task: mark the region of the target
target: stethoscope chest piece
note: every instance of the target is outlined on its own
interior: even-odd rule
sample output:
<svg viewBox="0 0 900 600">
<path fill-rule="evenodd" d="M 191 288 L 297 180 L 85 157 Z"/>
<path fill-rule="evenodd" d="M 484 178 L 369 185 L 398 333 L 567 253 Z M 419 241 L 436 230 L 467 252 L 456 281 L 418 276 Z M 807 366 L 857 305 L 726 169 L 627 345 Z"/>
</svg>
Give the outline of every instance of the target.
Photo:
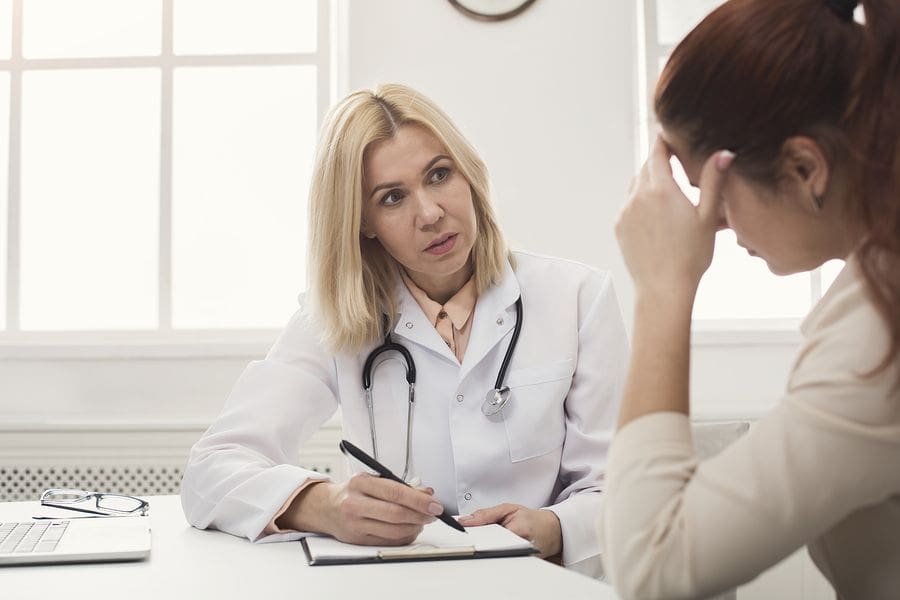
<svg viewBox="0 0 900 600">
<path fill-rule="evenodd" d="M 486 398 L 481 408 L 483 414 L 487 416 L 492 416 L 498 414 L 509 401 L 510 394 L 510 390 L 508 386 L 497 389 L 492 389 L 487 393 Z"/>
</svg>

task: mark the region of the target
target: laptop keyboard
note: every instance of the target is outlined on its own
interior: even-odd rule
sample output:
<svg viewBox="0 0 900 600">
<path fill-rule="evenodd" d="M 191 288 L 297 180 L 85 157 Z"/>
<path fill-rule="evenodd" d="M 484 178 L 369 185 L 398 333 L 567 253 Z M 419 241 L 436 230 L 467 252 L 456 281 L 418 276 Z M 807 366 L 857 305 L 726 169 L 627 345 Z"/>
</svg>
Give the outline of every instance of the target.
<svg viewBox="0 0 900 600">
<path fill-rule="evenodd" d="M 51 552 L 55 550 L 68 525 L 68 521 L 51 521 L 47 522 L 0 522 L 0 554 L 17 554 L 37 552 Z"/>
</svg>

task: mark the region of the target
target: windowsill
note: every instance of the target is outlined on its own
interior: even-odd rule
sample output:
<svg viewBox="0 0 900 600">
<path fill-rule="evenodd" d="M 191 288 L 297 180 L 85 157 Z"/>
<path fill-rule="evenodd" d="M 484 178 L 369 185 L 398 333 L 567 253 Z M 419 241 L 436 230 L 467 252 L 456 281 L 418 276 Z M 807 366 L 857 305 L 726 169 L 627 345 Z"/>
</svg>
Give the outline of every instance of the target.
<svg viewBox="0 0 900 600">
<path fill-rule="evenodd" d="M 47 418 L 47 415 L 35 416 L 22 415 L 12 419 L 8 419 L 0 425 L 0 433 L 7 434 L 60 433 L 72 432 L 104 434 L 109 433 L 164 433 L 178 432 L 195 433 L 205 431 L 211 423 L 209 419 L 187 418 L 160 420 L 124 419 L 75 419 L 68 417 Z M 340 409 L 321 426 L 322 429 L 340 429 L 342 421 Z"/>
<path fill-rule="evenodd" d="M 165 359 L 242 358 L 263 357 L 278 336 L 279 330 L 263 330 L 205 331 L 201 330 L 159 333 L 149 332 L 84 332 L 5 334 L 0 337 L 0 360 L 110 360 Z M 694 322 L 691 341 L 693 347 L 776 346 L 794 346 L 800 344 L 799 319 L 773 320 L 748 320 L 700 320 Z"/>
<path fill-rule="evenodd" d="M 728 346 L 796 346 L 801 342 L 802 337 L 799 331 L 800 319 L 753 319 L 713 320 L 695 320 L 692 326 L 691 343 L 693 347 Z"/>
<path fill-rule="evenodd" d="M 126 332 L 85 332 L 6 334 L 0 338 L 0 360 L 117 360 L 142 359 L 233 358 L 263 357 L 278 336 L 279 330 L 237 330 L 231 331 Z"/>
</svg>

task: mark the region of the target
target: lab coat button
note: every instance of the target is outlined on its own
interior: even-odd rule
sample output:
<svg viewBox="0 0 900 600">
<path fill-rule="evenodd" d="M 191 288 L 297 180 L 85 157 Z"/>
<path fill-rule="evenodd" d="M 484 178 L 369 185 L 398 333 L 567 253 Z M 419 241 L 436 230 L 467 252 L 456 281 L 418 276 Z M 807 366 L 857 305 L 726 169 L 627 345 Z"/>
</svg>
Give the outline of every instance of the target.
<svg viewBox="0 0 900 600">
<path fill-rule="evenodd" d="M 407 329 L 412 329 L 413 327 L 413 323 L 411 322 L 406 322 L 405 325 Z"/>
<path fill-rule="evenodd" d="M 504 323 L 504 321 L 502 317 L 499 317 L 496 322 L 498 326 L 502 326 Z"/>
<path fill-rule="evenodd" d="M 463 402 L 464 398 L 464 395 L 462 394 L 458 394 L 456 397 L 457 402 Z"/>
<path fill-rule="evenodd" d="M 472 499 L 472 494 L 470 493 L 466 493 L 464 496 L 465 500 L 469 501 L 470 500 Z"/>
</svg>

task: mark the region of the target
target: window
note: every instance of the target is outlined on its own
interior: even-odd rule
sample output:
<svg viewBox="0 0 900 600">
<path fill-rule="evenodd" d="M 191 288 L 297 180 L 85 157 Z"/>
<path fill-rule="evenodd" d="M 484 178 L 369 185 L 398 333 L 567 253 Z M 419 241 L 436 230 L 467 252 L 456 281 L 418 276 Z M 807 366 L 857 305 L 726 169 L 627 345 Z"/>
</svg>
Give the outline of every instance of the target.
<svg viewBox="0 0 900 600">
<path fill-rule="evenodd" d="M 778 329 L 794 325 L 823 294 L 843 266 L 843 261 L 830 261 L 814 272 L 780 277 L 771 274 L 762 260 L 750 257 L 737 244 L 732 231 L 718 233 L 713 263 L 701 282 L 694 308 L 695 325 L 713 329 L 760 328 Z M 640 78 L 642 105 L 641 159 L 647 157 L 649 144 L 658 132 L 658 127 L 652 120 L 652 98 L 657 78 L 669 55 L 679 40 L 709 13 L 721 4 L 723 0 L 637 0 L 643 16 L 639 21 L 643 27 L 640 54 L 645 76 Z M 691 189 L 675 163 L 676 178 L 693 201 L 697 201 L 696 190 Z"/>
<path fill-rule="evenodd" d="M 329 1 L 315 0 L 0 0 L 0 141 L 0 203 L 0 341 L 139 335 L 159 340 L 278 329 L 287 321 L 305 284 L 306 198 L 319 122 L 330 100 Z"/>
</svg>

